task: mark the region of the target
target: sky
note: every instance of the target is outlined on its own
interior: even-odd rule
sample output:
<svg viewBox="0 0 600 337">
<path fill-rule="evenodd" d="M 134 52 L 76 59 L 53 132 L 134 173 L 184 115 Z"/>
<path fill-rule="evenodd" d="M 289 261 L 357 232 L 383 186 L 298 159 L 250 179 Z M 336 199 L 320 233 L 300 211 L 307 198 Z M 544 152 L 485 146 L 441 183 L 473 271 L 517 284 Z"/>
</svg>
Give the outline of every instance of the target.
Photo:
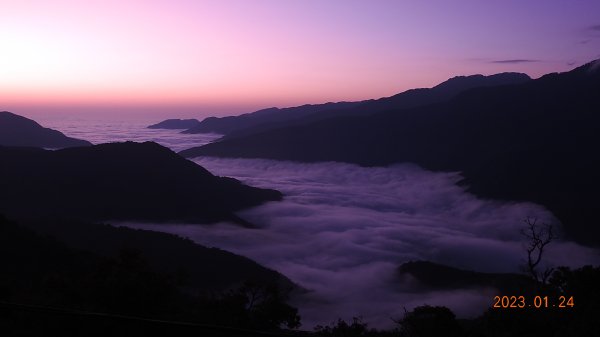
<svg viewBox="0 0 600 337">
<path fill-rule="evenodd" d="M 31 116 L 41 115 L 112 116 L 142 115 L 181 117 L 239 114 L 273 106 L 283 107 L 332 101 L 351 101 L 388 96 L 414 87 L 430 87 L 453 76 L 518 71 L 537 77 L 549 72 L 566 71 L 600 57 L 600 1 L 563 0 L 549 1 L 470 1 L 358 1 L 354 0 L 300 1 L 257 0 L 251 1 L 125 0 L 0 0 L 0 109 Z"/>
</svg>

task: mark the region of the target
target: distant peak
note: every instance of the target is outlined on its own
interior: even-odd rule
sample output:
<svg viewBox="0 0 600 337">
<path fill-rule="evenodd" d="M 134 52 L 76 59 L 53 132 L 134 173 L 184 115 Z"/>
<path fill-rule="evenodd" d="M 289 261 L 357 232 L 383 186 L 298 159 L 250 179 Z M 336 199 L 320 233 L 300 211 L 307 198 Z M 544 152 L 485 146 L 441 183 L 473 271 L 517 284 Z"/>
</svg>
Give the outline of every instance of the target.
<svg viewBox="0 0 600 337">
<path fill-rule="evenodd" d="M 83 146 L 88 146 L 92 144 L 86 141 L 68 137 L 58 131 L 43 127 L 35 121 L 25 117 L 6 111 L 0 111 L 0 144 L 12 146 L 28 146 L 50 148 L 61 148 Z"/>
<path fill-rule="evenodd" d="M 460 91 L 476 87 L 485 86 L 491 86 L 512 84 L 516 84 L 526 82 L 532 79 L 527 74 L 512 72 L 506 72 L 490 75 L 483 75 L 479 74 L 464 76 L 455 76 L 435 86 L 434 89 L 441 90 L 449 90 Z"/>
<path fill-rule="evenodd" d="M 593 73 L 597 72 L 600 68 L 600 59 L 598 59 L 593 61 L 588 64 L 589 66 L 588 71 L 592 73 Z"/>
<path fill-rule="evenodd" d="M 0 117 L 2 117 L 7 120 L 13 121 L 14 122 L 18 122 L 42 127 L 36 122 L 35 121 L 23 116 L 15 114 L 11 112 L 7 111 L 1 111 L 0 113 Z"/>
<path fill-rule="evenodd" d="M 479 74 L 467 75 L 455 76 L 441 83 L 442 84 L 449 82 L 454 82 L 468 80 L 494 79 L 500 79 L 502 78 L 510 80 L 510 79 L 521 80 L 527 80 L 531 79 L 526 73 L 510 72 L 496 73 L 498 74 L 486 75 Z"/>
<path fill-rule="evenodd" d="M 597 59 L 582 65 L 570 71 L 570 73 L 581 73 L 596 74 L 600 68 L 600 59 Z"/>
<path fill-rule="evenodd" d="M 12 116 L 21 117 L 23 116 L 20 116 L 8 111 L 0 111 L 0 115 L 7 115 Z"/>
</svg>

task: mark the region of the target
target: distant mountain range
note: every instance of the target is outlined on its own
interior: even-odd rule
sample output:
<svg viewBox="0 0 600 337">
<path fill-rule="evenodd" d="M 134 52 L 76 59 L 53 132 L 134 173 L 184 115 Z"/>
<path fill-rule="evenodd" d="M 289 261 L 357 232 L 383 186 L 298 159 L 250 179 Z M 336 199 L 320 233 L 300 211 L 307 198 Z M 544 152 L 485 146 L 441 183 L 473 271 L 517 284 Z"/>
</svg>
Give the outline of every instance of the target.
<svg viewBox="0 0 600 337">
<path fill-rule="evenodd" d="M 147 128 L 154 129 L 189 129 L 195 127 L 201 123 L 196 119 L 168 119 L 159 123 L 148 126 Z"/>
<path fill-rule="evenodd" d="M 226 135 L 245 129 L 257 127 L 264 128 L 276 127 L 282 124 L 286 124 L 311 115 L 317 112 L 325 112 L 343 108 L 347 108 L 357 106 L 360 102 L 339 102 L 337 103 L 329 103 L 313 105 L 308 104 L 302 106 L 287 108 L 269 108 L 238 116 L 216 117 L 209 117 L 205 119 L 198 125 L 190 129 L 182 132 L 191 134 L 198 133 L 216 133 Z"/>
<path fill-rule="evenodd" d="M 538 79 L 520 83 L 469 89 L 448 100 L 409 108 L 397 108 L 362 116 L 341 116 L 308 123 L 292 125 L 225 139 L 180 153 L 185 157 L 206 156 L 263 158 L 309 162 L 324 161 L 348 162 L 366 166 L 379 166 L 402 162 L 413 162 L 431 170 L 462 171 L 469 190 L 481 196 L 501 199 L 534 201 L 547 207 L 565 224 L 567 235 L 581 242 L 600 245 L 600 226 L 594 225 L 597 221 L 597 194 L 600 189 L 598 149 L 600 145 L 600 81 L 599 60 L 568 72 L 548 74 Z"/>
<path fill-rule="evenodd" d="M 342 102 L 311 105 L 309 104 L 296 107 L 284 108 L 269 108 L 238 116 L 218 117 L 210 117 L 205 119 L 196 126 L 183 133 L 218 133 L 224 135 L 228 138 L 260 132 L 270 129 L 297 124 L 303 124 L 337 116 L 353 116 L 368 115 L 391 109 L 403 109 L 447 100 L 461 92 L 472 88 L 508 84 L 521 83 L 531 80 L 526 74 L 516 73 L 504 73 L 488 76 L 478 75 L 454 77 L 432 88 L 412 89 L 390 97 L 356 102 Z"/>
<path fill-rule="evenodd" d="M 235 215 L 236 210 L 283 198 L 278 191 L 251 187 L 231 178 L 217 177 L 198 165 L 155 143 L 115 143 L 95 145 L 67 137 L 56 131 L 44 128 L 35 122 L 10 113 L 0 113 L 0 138 L 4 144 L 21 146 L 0 146 L 0 263 L 2 270 L 0 280 L 0 305 L 5 317 L 3 324 L 11 321 L 14 313 L 26 308 L 27 325 L 32 329 L 19 327 L 14 330 L 34 335 L 48 333 L 48 312 L 63 312 L 64 322 L 57 324 L 53 317 L 51 326 L 73 331 L 76 325 L 98 329 L 100 325 L 84 320 L 77 312 L 101 312 L 95 317 L 105 317 L 111 330 L 121 332 L 132 327 L 123 321 L 113 322 L 110 314 L 128 315 L 167 320 L 186 320 L 199 323 L 228 324 L 232 316 L 241 321 L 247 313 L 243 296 L 237 294 L 250 285 L 282 295 L 276 302 L 284 308 L 288 308 L 283 295 L 296 287 L 288 278 L 247 258 L 215 248 L 209 248 L 170 234 L 105 225 L 97 222 L 127 220 L 136 221 L 202 223 L 229 221 L 245 226 L 253 226 Z M 54 148 L 78 146 L 59 150 L 45 150 L 40 147 Z M 5 326 L 10 335 L 12 323 Z M 241 301 L 229 301 L 234 296 Z M 27 311 L 34 307 L 42 310 Z"/>
<path fill-rule="evenodd" d="M 258 205 L 267 201 L 280 200 L 282 196 L 278 191 L 262 189 L 247 186 L 232 178 L 217 177 L 198 165 L 181 157 L 170 150 L 153 142 L 139 143 L 128 142 L 105 144 L 52 151 L 34 148 L 0 147 L 0 213 L 32 217 L 55 216 L 87 220 L 118 220 L 181 221 L 195 223 L 205 223 L 227 220 L 250 226 L 233 213 L 244 208 Z"/>
<path fill-rule="evenodd" d="M 88 146 L 92 145 L 89 141 L 82 140 L 68 137 L 58 131 L 43 127 L 36 122 L 26 118 L 3 110 L 0 114 L 0 145 L 5 146 L 28 146 L 46 148 L 62 148 L 84 146 Z"/>
</svg>

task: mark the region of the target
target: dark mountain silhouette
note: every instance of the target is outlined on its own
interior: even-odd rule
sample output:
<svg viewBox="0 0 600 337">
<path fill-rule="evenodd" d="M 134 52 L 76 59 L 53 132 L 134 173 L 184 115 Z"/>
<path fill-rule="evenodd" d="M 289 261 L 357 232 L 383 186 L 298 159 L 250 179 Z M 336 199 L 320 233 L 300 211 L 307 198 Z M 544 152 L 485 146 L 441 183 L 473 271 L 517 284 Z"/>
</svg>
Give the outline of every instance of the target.
<svg viewBox="0 0 600 337">
<path fill-rule="evenodd" d="M 525 275 L 509 273 L 485 273 L 459 269 L 427 261 L 412 261 L 402 264 L 398 269 L 398 275 L 402 278 L 409 275 L 417 280 L 420 286 L 425 290 L 460 289 L 478 287 L 492 287 L 498 289 L 501 294 L 522 294 L 526 289 L 534 289 L 534 281 Z"/>
<path fill-rule="evenodd" d="M 448 100 L 462 92 L 475 88 L 524 83 L 532 80 L 528 75 L 521 73 L 501 73 L 487 76 L 481 75 L 457 76 L 449 79 L 431 88 L 425 88 L 411 89 L 401 93 L 388 97 L 360 102 L 361 104 L 350 109 L 338 109 L 317 115 L 312 115 L 302 120 L 302 122 L 310 122 L 315 120 L 340 116 L 359 116 L 372 115 L 377 113 L 394 109 L 404 109 L 427 105 Z"/>
<path fill-rule="evenodd" d="M 46 245 L 71 249 L 92 253 L 96 256 L 116 257 L 123 251 L 135 252 L 141 255 L 152 269 L 162 273 L 173 274 L 180 273 L 186 286 L 206 294 L 214 290 L 225 290 L 234 286 L 239 286 L 248 281 L 260 283 L 281 283 L 291 287 L 291 281 L 275 271 L 266 268 L 247 258 L 216 248 L 208 248 L 171 234 L 106 225 L 58 220 L 48 220 L 24 223 L 28 226 L 19 226 L 7 220 L 0 215 L 0 230 L 3 234 L 2 241 L 3 257 L 15 258 L 18 251 L 23 254 L 23 259 L 28 258 L 34 260 L 32 252 Z M 33 266 L 11 264 L 4 261 L 3 268 L 10 266 L 38 271 L 57 269 L 51 265 L 39 265 Z M 68 267 L 68 261 L 52 258 L 54 265 Z M 36 241 L 45 242 L 45 244 L 27 244 Z"/>
<path fill-rule="evenodd" d="M 0 312 L 0 325 L 5 335 L 35 336 L 44 335 L 87 335 L 96 336 L 117 335 L 130 329 L 141 336 L 166 335 L 174 332 L 178 335 L 191 335 L 193 331 L 181 334 L 182 324 L 163 325 L 130 317 L 177 321 L 243 328 L 279 329 L 279 324 L 297 320 L 297 311 L 285 303 L 286 295 L 294 286 L 288 279 L 276 272 L 263 267 L 248 259 L 217 249 L 210 249 L 169 234 L 85 223 L 26 224 L 9 221 L 0 214 Z M 196 326 L 194 335 L 211 333 L 201 326 Z M 249 289 L 263 297 L 248 298 Z M 240 335 L 216 330 L 219 336 Z M 250 308 L 246 305 L 252 299 L 254 307 Z"/>
<path fill-rule="evenodd" d="M 340 102 L 336 103 L 329 103 L 313 105 L 308 104 L 302 106 L 286 108 L 268 108 L 238 116 L 216 117 L 210 117 L 206 118 L 198 125 L 182 133 L 212 133 L 227 134 L 244 129 L 273 123 L 277 125 L 315 113 L 325 111 L 356 106 L 359 102 Z"/>
<path fill-rule="evenodd" d="M 163 273 L 174 274 L 181 274 L 187 287 L 193 288 L 197 292 L 207 293 L 213 290 L 224 290 L 235 286 L 239 286 L 248 281 L 259 283 L 268 283 L 277 282 L 289 287 L 293 285 L 291 281 L 276 272 L 266 268 L 247 258 L 216 248 L 208 248 L 172 234 L 124 227 L 115 227 L 111 225 L 47 218 L 34 221 L 25 221 L 25 225 L 40 235 L 53 238 L 71 248 L 90 252 L 99 256 L 116 257 L 124 250 L 137 252 L 143 256 L 152 269 Z"/>
<path fill-rule="evenodd" d="M 127 142 L 106 144 L 53 151 L 31 148 L 0 147 L 0 211 L 8 215 L 48 215 L 65 216 L 89 220 L 124 220 L 181 221 L 201 223 L 229 220 L 246 224 L 232 212 L 269 201 L 282 199 L 278 191 L 249 187 L 234 179 L 214 176 L 203 168 L 181 157 L 170 150 L 152 142 L 140 143 Z"/>
<path fill-rule="evenodd" d="M 565 73 L 548 75 L 520 84 L 471 89 L 446 102 L 402 110 L 392 110 L 370 116 L 337 117 L 308 124 L 275 129 L 244 137 L 231 138 L 181 152 L 185 157 L 204 156 L 263 158 L 311 162 L 320 161 L 338 161 L 370 166 L 387 165 L 400 162 L 414 162 L 429 170 L 462 171 L 465 177 L 464 183 L 473 192 L 481 196 L 509 200 L 525 200 L 540 203 L 550 209 L 566 227 L 567 235 L 582 242 L 600 245 L 600 226 L 594 225 L 597 221 L 597 195 L 600 185 L 597 173 L 600 169 L 597 151 L 600 144 L 600 99 L 600 73 L 597 61 Z"/>
<path fill-rule="evenodd" d="M 84 146 L 88 146 L 92 145 L 89 141 L 82 140 L 68 137 L 58 131 L 43 127 L 36 122 L 26 118 L 3 110 L 0 114 L 0 145 L 5 146 L 28 146 L 46 148 L 62 148 Z"/>
<path fill-rule="evenodd" d="M 196 119 L 168 119 L 158 123 L 149 126 L 146 128 L 155 129 L 189 129 L 195 127 L 201 123 Z"/>
<path fill-rule="evenodd" d="M 522 83 L 531 80 L 526 74 L 516 73 L 502 73 L 489 76 L 478 75 L 454 77 L 432 88 L 413 89 L 388 97 L 357 102 L 344 102 L 302 106 L 282 109 L 272 108 L 238 116 L 220 117 L 211 117 L 204 119 L 198 126 L 183 132 L 188 133 L 198 133 L 213 132 L 224 134 L 226 138 L 242 136 L 260 132 L 275 128 L 299 124 L 303 124 L 337 116 L 345 116 L 368 115 L 392 109 L 404 109 L 446 100 L 465 90 L 477 87 Z"/>
</svg>

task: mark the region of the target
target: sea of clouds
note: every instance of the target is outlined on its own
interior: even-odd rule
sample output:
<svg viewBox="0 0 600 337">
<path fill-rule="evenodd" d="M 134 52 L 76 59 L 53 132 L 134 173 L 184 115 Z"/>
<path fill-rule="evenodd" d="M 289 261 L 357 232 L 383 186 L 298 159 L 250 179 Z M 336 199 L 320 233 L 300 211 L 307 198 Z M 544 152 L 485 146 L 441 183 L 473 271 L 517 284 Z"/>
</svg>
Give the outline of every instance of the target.
<svg viewBox="0 0 600 337">
<path fill-rule="evenodd" d="M 458 173 L 430 172 L 409 163 L 374 169 L 339 163 L 320 163 L 308 164 L 268 160 L 200 158 L 194 161 L 218 175 L 234 177 L 252 186 L 278 189 L 286 195 L 283 201 L 270 203 L 240 212 L 240 216 L 257 225 L 257 229 L 242 228 L 233 224 L 223 223 L 207 226 L 181 224 L 177 225 L 125 224 L 132 227 L 156 230 L 178 234 L 204 245 L 222 248 L 253 259 L 284 274 L 307 291 L 295 294 L 292 299 L 302 315 L 303 328 L 310 329 L 317 324 L 328 324 L 338 318 L 349 319 L 359 315 L 373 327 L 389 327 L 393 325 L 391 318 L 401 317 L 405 311 L 424 304 L 449 306 L 459 317 L 476 316 L 491 305 L 495 289 L 464 289 L 437 291 L 424 291 L 409 278 L 398 278 L 397 267 L 410 260 L 427 260 L 465 269 L 488 272 L 518 272 L 525 263 L 524 241 L 519 231 L 524 228 L 523 219 L 530 216 L 561 228 L 551 214 L 541 206 L 529 203 L 512 203 L 482 200 L 468 193 L 456 184 L 461 178 Z M 79 119 L 43 120 L 43 126 L 55 128 L 70 136 L 89 140 L 94 144 L 118 141 L 155 141 L 176 151 L 208 143 L 220 137 L 213 134 L 182 135 L 180 130 L 156 130 L 145 127 L 158 121 L 122 121 Z M 600 263 L 599 251 L 569 242 L 557 240 L 550 244 L 544 257 L 547 264 L 577 266 Z"/>
<path fill-rule="evenodd" d="M 257 225 L 255 230 L 224 223 L 209 226 L 128 224 L 134 227 L 165 231 L 187 237 L 203 245 L 222 248 L 248 257 L 285 275 L 308 291 L 293 296 L 293 304 L 299 307 L 305 329 L 318 324 L 327 324 L 339 318 L 349 319 L 357 315 L 374 327 L 388 327 L 393 325 L 391 318 L 401 317 L 405 310 L 424 304 L 449 306 L 458 316 L 468 317 L 477 315 L 491 305 L 494 289 L 464 289 L 426 292 L 416 291 L 406 279 L 402 280 L 397 276 L 397 266 L 412 260 L 427 260 L 465 269 L 487 272 L 518 272 L 525 262 L 524 240 L 520 233 L 525 217 L 536 217 L 541 221 L 559 226 L 553 216 L 541 206 L 529 203 L 512 203 L 482 200 L 468 193 L 456 184 L 462 177 L 457 173 L 429 172 L 409 163 L 380 168 L 368 168 L 342 163 L 319 163 L 309 164 L 268 160 L 240 159 L 197 158 L 196 162 L 217 175 L 233 177 L 253 186 L 278 189 L 285 194 L 284 201 L 265 204 L 239 213 L 245 219 Z M 548 264 L 577 266 L 599 262 L 598 251 L 561 240 L 550 243 L 545 259 Z"/>
<path fill-rule="evenodd" d="M 215 134 L 181 134 L 183 130 L 161 129 L 150 129 L 146 126 L 159 122 L 158 120 L 136 119 L 131 120 L 127 119 L 123 120 L 105 119 L 81 118 L 72 117 L 70 118 L 56 118 L 42 119 L 40 122 L 43 126 L 58 130 L 62 132 L 67 136 L 86 140 L 94 144 L 131 141 L 138 142 L 152 141 L 167 147 L 176 152 L 193 147 L 206 144 L 215 140 L 221 137 L 221 135 Z"/>
</svg>

